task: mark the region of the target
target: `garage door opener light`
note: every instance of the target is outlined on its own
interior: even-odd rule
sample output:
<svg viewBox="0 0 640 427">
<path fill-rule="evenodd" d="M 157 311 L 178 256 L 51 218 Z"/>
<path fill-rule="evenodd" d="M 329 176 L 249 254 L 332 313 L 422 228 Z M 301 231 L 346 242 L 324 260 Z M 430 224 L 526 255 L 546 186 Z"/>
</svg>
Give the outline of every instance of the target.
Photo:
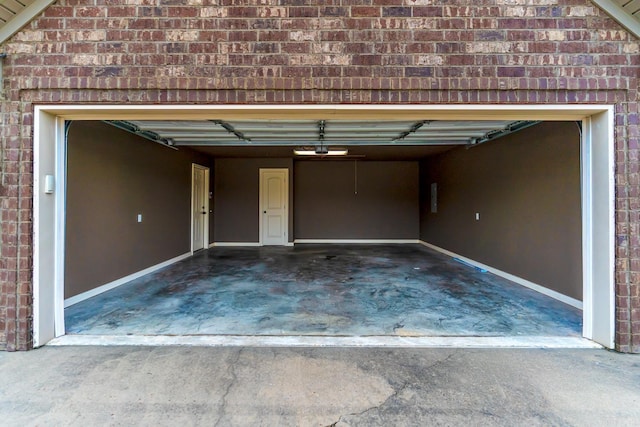
<svg viewBox="0 0 640 427">
<path fill-rule="evenodd" d="M 327 147 L 320 147 L 312 148 L 297 148 L 293 150 L 294 155 L 301 156 L 343 156 L 348 154 L 348 149 L 330 149 Z"/>
</svg>

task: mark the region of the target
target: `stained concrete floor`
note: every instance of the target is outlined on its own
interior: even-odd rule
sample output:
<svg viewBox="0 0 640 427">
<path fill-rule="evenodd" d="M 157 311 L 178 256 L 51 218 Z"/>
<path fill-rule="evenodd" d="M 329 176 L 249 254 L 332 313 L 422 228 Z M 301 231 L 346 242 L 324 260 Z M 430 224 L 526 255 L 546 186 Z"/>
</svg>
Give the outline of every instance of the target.
<svg viewBox="0 0 640 427">
<path fill-rule="evenodd" d="M 419 245 L 297 245 L 293 247 L 212 248 L 186 260 L 65 309 L 66 330 L 68 334 L 111 335 L 141 334 L 191 335 L 300 335 L 363 336 L 372 335 L 417 336 L 581 336 L 581 311 L 504 279 L 457 262 L 451 258 Z"/>
<path fill-rule="evenodd" d="M 0 424 L 10 426 L 40 426 L 55 425 L 76 426 L 129 425 L 170 426 L 178 425 L 243 426 L 484 426 L 637 426 L 640 419 L 640 357 L 599 350 L 411 349 L 367 349 L 333 348 L 310 349 L 162 347 L 45 347 L 26 353 L 0 353 Z"/>
</svg>

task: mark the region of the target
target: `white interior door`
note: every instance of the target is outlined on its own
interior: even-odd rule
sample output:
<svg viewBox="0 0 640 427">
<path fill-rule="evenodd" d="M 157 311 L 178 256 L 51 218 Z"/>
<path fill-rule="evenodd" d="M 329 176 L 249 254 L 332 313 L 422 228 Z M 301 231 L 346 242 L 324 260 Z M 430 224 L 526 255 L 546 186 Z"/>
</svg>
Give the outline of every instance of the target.
<svg viewBox="0 0 640 427">
<path fill-rule="evenodd" d="M 287 207 L 288 199 L 288 169 L 260 169 L 260 227 L 261 239 L 260 243 L 263 245 L 286 245 L 287 241 L 288 223 L 288 211 Z"/>
<path fill-rule="evenodd" d="M 208 221 L 209 217 L 208 180 L 209 169 L 193 163 L 192 172 L 192 251 L 197 251 L 208 247 Z"/>
</svg>

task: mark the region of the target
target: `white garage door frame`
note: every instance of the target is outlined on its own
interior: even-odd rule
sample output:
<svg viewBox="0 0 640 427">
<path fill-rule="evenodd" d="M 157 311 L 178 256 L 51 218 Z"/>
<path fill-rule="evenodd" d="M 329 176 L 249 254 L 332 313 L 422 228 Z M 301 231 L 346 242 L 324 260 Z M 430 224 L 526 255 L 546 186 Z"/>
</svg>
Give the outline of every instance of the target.
<svg viewBox="0 0 640 427">
<path fill-rule="evenodd" d="M 34 237 L 33 269 L 34 322 L 33 329 L 34 347 L 42 346 L 52 339 L 64 334 L 64 258 L 66 165 L 65 120 L 125 120 L 272 119 L 276 119 L 413 120 L 513 120 L 582 121 L 581 158 L 583 262 L 583 336 L 609 348 L 614 347 L 614 288 L 614 265 L 615 261 L 614 230 L 615 207 L 614 178 L 614 110 L 612 105 L 285 105 L 87 105 L 36 105 L 34 111 Z M 47 176 L 53 176 L 55 187 L 53 193 L 45 191 Z"/>
</svg>

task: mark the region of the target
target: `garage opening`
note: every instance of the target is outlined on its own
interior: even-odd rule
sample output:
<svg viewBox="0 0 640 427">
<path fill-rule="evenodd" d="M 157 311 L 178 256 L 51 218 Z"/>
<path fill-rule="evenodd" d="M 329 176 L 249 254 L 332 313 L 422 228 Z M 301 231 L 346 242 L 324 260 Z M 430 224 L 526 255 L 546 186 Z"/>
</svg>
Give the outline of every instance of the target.
<svg viewBox="0 0 640 427">
<path fill-rule="evenodd" d="M 594 133 L 586 120 L 490 119 L 400 119 L 299 117 L 294 114 L 288 117 L 264 118 L 106 118 L 99 120 L 66 120 L 64 223 L 64 257 L 61 261 L 63 310 L 56 311 L 58 334 L 119 335 L 355 336 L 592 337 L 591 310 L 591 236 L 586 236 L 585 207 L 591 203 L 592 187 L 584 188 L 587 179 L 585 141 Z M 202 236 L 207 227 L 201 250 L 194 235 Z M 207 171 L 206 184 L 201 177 L 193 171 Z"/>
</svg>

